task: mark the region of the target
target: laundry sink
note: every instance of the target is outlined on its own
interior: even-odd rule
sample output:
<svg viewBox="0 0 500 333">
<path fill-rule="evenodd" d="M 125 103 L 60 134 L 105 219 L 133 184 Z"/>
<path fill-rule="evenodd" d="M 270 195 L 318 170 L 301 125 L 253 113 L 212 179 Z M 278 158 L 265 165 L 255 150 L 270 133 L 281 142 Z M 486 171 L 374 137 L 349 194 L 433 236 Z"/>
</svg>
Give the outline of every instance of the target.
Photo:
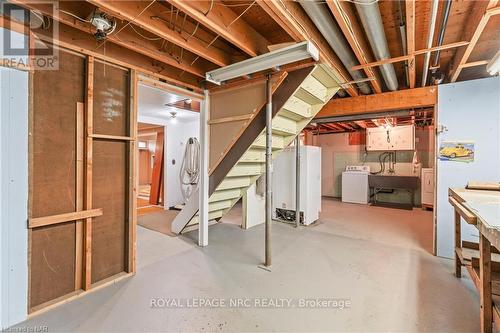
<svg viewBox="0 0 500 333">
<path fill-rule="evenodd" d="M 419 176 L 413 176 L 390 174 L 382 174 L 380 175 L 369 175 L 368 179 L 369 187 L 379 188 L 394 189 L 403 189 L 414 190 L 418 189 L 419 183 Z"/>
</svg>

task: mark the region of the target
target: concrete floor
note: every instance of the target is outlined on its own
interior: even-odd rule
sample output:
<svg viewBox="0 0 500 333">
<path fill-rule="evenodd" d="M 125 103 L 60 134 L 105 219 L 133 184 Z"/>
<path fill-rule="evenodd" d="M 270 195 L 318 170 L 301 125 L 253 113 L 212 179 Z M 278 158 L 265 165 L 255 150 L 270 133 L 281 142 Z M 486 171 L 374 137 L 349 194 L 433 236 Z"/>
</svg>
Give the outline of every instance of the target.
<svg viewBox="0 0 500 333">
<path fill-rule="evenodd" d="M 305 331 L 326 331 L 477 332 L 479 327 L 479 300 L 476 292 L 469 278 L 456 279 L 453 275 L 452 261 L 431 256 L 431 213 L 417 209 L 410 211 L 346 204 L 325 198 L 320 221 L 317 225 L 298 230 L 280 223 L 273 224 L 273 262 L 272 273 L 257 268 L 263 257 L 263 226 L 244 231 L 233 223 L 220 223 L 210 228 L 209 246 L 204 248 L 193 247 L 192 240 L 197 234 L 174 238 L 142 228 L 138 229 L 138 271 L 136 276 L 95 292 L 32 318 L 18 326 L 48 325 L 49 331 L 77 331 L 84 332 L 107 331 L 121 332 L 138 331 Z M 277 308 L 151 308 L 151 300 L 158 298 L 178 298 L 185 306 L 187 298 L 290 298 L 294 305 L 301 298 L 333 298 L 350 300 L 351 306 L 345 309 Z M 239 219 L 237 212 L 233 212 L 231 219 Z"/>
</svg>

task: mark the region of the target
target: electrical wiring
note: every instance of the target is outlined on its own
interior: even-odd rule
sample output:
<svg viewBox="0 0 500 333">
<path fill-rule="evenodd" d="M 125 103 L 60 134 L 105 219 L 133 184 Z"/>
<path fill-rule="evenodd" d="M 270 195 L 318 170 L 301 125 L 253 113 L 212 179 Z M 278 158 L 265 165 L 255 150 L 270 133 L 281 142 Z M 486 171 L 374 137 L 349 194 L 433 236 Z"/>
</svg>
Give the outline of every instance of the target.
<svg viewBox="0 0 500 333">
<path fill-rule="evenodd" d="M 71 16 L 83 22 L 90 23 L 92 23 L 93 20 L 87 20 L 80 17 L 70 12 L 63 10 L 60 9 L 59 11 L 66 14 Z"/>
<path fill-rule="evenodd" d="M 159 40 L 161 40 L 164 38 L 158 37 L 148 37 L 143 35 L 138 31 L 135 29 L 133 25 L 130 25 L 130 26 L 134 32 L 143 38 L 147 40 L 155 41 Z"/>
</svg>

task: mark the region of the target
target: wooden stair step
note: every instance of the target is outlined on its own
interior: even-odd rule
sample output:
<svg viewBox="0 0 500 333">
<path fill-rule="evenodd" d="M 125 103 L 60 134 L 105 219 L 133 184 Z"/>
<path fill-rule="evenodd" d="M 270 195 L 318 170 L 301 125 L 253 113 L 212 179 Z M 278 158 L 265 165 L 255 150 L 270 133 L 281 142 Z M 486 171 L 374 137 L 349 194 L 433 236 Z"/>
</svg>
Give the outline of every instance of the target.
<svg viewBox="0 0 500 333">
<path fill-rule="evenodd" d="M 283 107 L 279 112 L 279 114 L 297 121 L 303 120 L 311 117 L 311 105 L 295 96 L 291 96 L 288 100 Z"/>
<path fill-rule="evenodd" d="M 231 189 L 238 188 L 244 188 L 250 185 L 250 177 L 246 176 L 244 177 L 239 177 L 225 178 L 222 182 L 217 188 L 217 190 Z"/>
<path fill-rule="evenodd" d="M 283 149 L 284 147 L 284 140 L 282 136 L 274 135 L 272 137 L 272 148 L 276 150 L 279 149 Z M 254 142 L 251 146 L 252 147 L 261 149 L 265 149 L 266 147 L 266 138 L 265 134 L 261 134 Z"/>
<path fill-rule="evenodd" d="M 300 89 L 293 95 L 303 100 L 312 105 L 326 103 L 328 96 L 328 88 L 326 87 L 319 81 L 312 75 L 305 79 L 303 83 L 300 85 Z"/>
<path fill-rule="evenodd" d="M 265 161 L 265 150 L 260 149 L 250 148 L 251 149 L 247 150 L 240 159 L 239 162 L 248 163 L 264 163 Z"/>
<path fill-rule="evenodd" d="M 225 200 L 233 199 L 241 197 L 242 193 L 240 189 L 231 189 L 227 190 L 217 190 L 210 196 L 209 201 L 210 203 Z"/>
<path fill-rule="evenodd" d="M 237 163 L 231 170 L 226 177 L 233 177 L 248 176 L 252 176 L 259 175 L 263 172 L 261 164 L 241 164 Z"/>
</svg>

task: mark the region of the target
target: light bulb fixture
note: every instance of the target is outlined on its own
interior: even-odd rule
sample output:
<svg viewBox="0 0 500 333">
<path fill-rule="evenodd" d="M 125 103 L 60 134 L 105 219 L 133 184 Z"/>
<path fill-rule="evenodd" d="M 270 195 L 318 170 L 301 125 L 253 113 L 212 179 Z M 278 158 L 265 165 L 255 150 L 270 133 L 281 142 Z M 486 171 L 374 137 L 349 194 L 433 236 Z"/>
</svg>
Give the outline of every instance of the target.
<svg viewBox="0 0 500 333">
<path fill-rule="evenodd" d="M 319 51 L 315 45 L 309 41 L 304 41 L 254 57 L 249 59 L 220 68 L 206 73 L 206 80 L 219 85 L 223 82 L 234 78 L 241 77 L 262 71 L 271 69 L 275 69 L 287 64 L 306 59 L 311 58 L 318 62 L 319 58 Z"/>
<path fill-rule="evenodd" d="M 192 99 L 188 98 L 184 100 L 185 104 L 190 105 L 191 105 L 192 101 Z"/>
<path fill-rule="evenodd" d="M 486 69 L 489 74 L 493 76 L 498 74 L 499 72 L 500 74 L 500 49 L 495 55 L 488 63 Z"/>
</svg>

